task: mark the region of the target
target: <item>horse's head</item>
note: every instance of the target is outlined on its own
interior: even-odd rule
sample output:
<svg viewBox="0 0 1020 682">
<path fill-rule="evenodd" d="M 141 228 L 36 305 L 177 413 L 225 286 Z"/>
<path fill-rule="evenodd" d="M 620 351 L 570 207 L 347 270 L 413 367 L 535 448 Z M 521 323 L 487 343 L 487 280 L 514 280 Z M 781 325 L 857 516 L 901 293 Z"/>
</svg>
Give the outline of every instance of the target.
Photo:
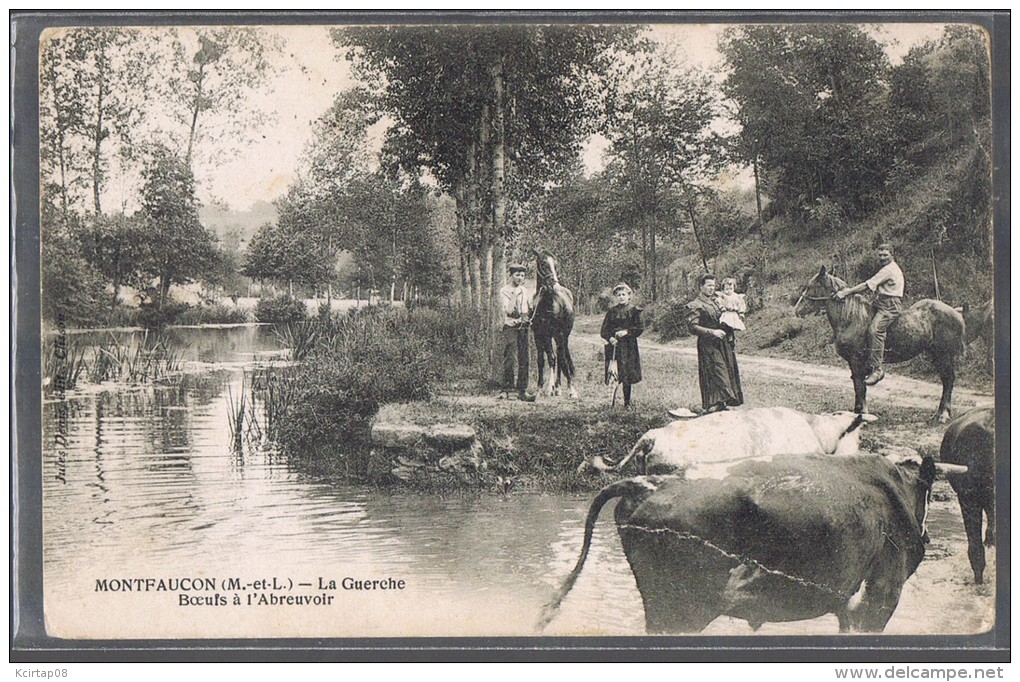
<svg viewBox="0 0 1020 682">
<path fill-rule="evenodd" d="M 531 249 L 536 258 L 536 273 L 538 285 L 542 287 L 558 284 L 557 266 L 558 264 L 556 259 L 547 249 Z"/>
<path fill-rule="evenodd" d="M 798 299 L 794 306 L 794 314 L 798 317 L 803 317 L 813 314 L 820 314 L 826 310 L 826 302 L 833 298 L 834 294 L 846 285 L 838 278 L 828 273 L 823 265 L 817 274 L 808 281 L 801 291 Z"/>
</svg>

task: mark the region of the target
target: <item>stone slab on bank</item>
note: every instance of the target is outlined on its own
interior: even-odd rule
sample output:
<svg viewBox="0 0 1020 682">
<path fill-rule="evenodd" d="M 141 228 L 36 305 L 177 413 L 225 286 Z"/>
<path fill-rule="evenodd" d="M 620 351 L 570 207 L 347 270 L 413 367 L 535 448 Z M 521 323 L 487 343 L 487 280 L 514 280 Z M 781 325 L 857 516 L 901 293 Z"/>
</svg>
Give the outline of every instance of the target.
<svg viewBox="0 0 1020 682">
<path fill-rule="evenodd" d="M 467 424 L 447 422 L 425 425 L 410 423 L 402 420 L 398 409 L 381 410 L 371 430 L 372 448 L 369 459 L 368 473 L 370 480 L 379 481 L 392 477 L 411 483 L 426 478 L 449 477 L 464 483 L 485 470 L 484 449 L 474 428 Z"/>
</svg>

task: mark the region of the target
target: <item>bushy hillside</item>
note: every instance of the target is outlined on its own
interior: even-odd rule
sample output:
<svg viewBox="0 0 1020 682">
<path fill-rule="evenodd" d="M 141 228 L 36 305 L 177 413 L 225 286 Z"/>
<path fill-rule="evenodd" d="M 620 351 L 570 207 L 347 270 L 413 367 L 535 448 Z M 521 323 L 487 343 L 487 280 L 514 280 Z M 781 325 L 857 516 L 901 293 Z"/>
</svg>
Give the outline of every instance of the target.
<svg viewBox="0 0 1020 682">
<path fill-rule="evenodd" d="M 824 317 L 799 319 L 793 315 L 793 306 L 805 283 L 824 265 L 829 271 L 855 285 L 877 270 L 873 247 L 880 238 L 896 245 L 896 259 L 906 275 L 905 304 L 910 305 L 922 298 L 936 298 L 936 275 L 940 299 L 951 305 L 976 304 L 992 297 L 991 231 L 987 196 L 979 196 L 990 183 L 979 175 L 987 166 L 983 150 L 975 143 L 946 158 L 890 195 L 884 205 L 856 221 L 842 220 L 817 211 L 796 221 L 781 216 L 766 223 L 763 237 L 751 236 L 723 251 L 710 266 L 719 277 L 745 273 L 751 276 L 748 298 L 754 308 L 748 317 L 747 331 L 740 335 L 739 345 L 745 352 L 842 366 L 833 346 L 830 328 Z M 984 348 L 970 347 L 961 369 L 961 383 L 987 383 L 991 374 L 984 361 Z M 935 376 L 927 362 L 921 359 L 901 366 L 896 370 L 930 378 Z M 697 272 L 701 267 L 696 255 L 676 260 L 671 269 L 677 272 Z M 660 305 L 655 314 L 657 329 L 669 328 L 670 305 Z M 686 291 L 688 298 L 696 294 L 690 282 L 678 282 L 676 291 Z M 684 300 L 678 293 L 672 307 Z"/>
</svg>

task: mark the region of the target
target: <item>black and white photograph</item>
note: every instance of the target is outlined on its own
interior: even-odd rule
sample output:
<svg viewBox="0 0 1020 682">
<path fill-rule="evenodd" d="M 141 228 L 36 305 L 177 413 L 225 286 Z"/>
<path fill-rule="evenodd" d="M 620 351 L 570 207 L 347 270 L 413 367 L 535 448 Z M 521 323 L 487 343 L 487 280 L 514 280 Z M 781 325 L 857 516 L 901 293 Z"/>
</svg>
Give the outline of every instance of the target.
<svg viewBox="0 0 1020 682">
<path fill-rule="evenodd" d="M 997 454 L 996 384 L 1008 380 L 1008 347 L 996 349 L 996 251 L 992 33 L 980 20 L 770 21 L 543 17 L 409 20 L 396 13 L 390 21 L 158 21 L 51 22 L 38 36 L 38 70 L 38 206 L 17 204 L 38 229 L 38 374 L 14 398 L 38 412 L 40 451 L 18 447 L 15 458 L 37 460 L 39 519 L 42 636 L 68 641 L 419 638 L 623 638 L 681 635 L 689 648 L 703 640 L 838 637 L 853 649 L 862 634 L 994 649 L 1009 581 L 996 534 Z"/>
</svg>

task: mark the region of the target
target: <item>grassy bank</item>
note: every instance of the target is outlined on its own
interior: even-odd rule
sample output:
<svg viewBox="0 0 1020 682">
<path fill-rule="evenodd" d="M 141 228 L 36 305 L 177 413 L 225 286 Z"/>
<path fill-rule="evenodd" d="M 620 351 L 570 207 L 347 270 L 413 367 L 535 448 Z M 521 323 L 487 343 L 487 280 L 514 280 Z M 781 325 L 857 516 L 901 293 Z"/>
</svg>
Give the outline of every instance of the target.
<svg viewBox="0 0 1020 682">
<path fill-rule="evenodd" d="M 512 490 L 572 491 L 597 489 L 605 482 L 591 472 L 578 473 L 578 465 L 596 455 L 617 459 L 628 452 L 641 434 L 664 423 L 664 412 L 659 406 L 646 405 L 638 409 L 625 411 L 606 402 L 589 399 L 571 401 L 564 397 L 539 398 L 537 403 L 524 403 L 487 395 L 441 397 L 433 401 L 385 406 L 378 419 L 426 426 L 442 423 L 458 423 L 472 426 L 485 451 L 485 469 L 477 478 L 477 487 L 488 490 L 507 491 L 499 486 L 502 481 Z"/>
<path fill-rule="evenodd" d="M 576 473 L 579 462 L 596 454 L 618 457 L 627 452 L 642 432 L 661 423 L 666 409 L 679 399 L 688 404 L 696 397 L 694 392 L 656 389 L 644 396 L 637 387 L 638 409 L 627 411 L 611 406 L 613 389 L 602 384 L 602 347 L 580 345 L 573 354 L 578 368 L 577 384 L 584 397 L 575 401 L 560 397 L 542 397 L 535 404 L 502 398 L 498 384 L 492 380 L 500 353 L 499 336 L 485 331 L 475 312 L 465 309 L 374 309 L 337 314 L 293 326 L 283 332 L 294 349 L 298 365 L 268 370 L 261 380 L 259 401 L 265 406 L 268 433 L 287 455 L 305 460 L 312 467 L 356 482 L 367 479 L 371 428 L 376 419 L 413 424 L 461 423 L 473 426 L 485 449 L 486 468 L 473 483 L 487 489 L 497 478 L 510 479 L 514 486 L 551 489 L 579 489 L 598 484 Z M 531 391 L 537 389 L 533 365 Z"/>
</svg>

